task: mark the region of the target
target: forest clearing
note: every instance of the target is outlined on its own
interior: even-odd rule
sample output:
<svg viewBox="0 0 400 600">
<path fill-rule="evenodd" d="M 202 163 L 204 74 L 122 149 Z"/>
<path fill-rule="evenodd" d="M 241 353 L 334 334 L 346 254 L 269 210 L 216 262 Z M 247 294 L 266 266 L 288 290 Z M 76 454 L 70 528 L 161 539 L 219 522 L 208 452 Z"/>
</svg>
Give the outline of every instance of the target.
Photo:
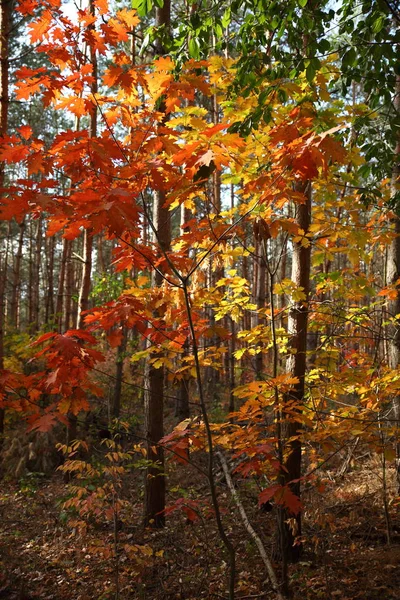
<svg viewBox="0 0 400 600">
<path fill-rule="evenodd" d="M 230 0 L 198 2 L 190 0 L 0 0 L 0 598 L 12 600 L 142 600 L 253 599 L 395 600 L 400 597 L 400 117 L 399 7 L 390 0 Z"/>
</svg>

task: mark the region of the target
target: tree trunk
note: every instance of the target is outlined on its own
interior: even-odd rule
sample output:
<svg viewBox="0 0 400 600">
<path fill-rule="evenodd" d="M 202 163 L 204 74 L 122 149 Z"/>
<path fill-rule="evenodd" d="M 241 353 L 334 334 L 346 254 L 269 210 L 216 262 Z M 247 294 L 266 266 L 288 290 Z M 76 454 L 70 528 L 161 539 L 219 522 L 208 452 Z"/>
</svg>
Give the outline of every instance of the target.
<svg viewBox="0 0 400 600">
<path fill-rule="evenodd" d="M 57 294 L 56 309 L 57 329 L 60 334 L 62 331 L 62 320 L 64 300 L 64 289 L 66 272 L 69 242 L 64 237 L 63 243 L 59 276 L 59 282 Z"/>
<path fill-rule="evenodd" d="M 93 238 L 90 230 L 85 229 L 83 236 L 83 266 L 81 283 L 79 295 L 78 306 L 79 315 L 78 320 L 78 328 L 83 328 L 84 324 L 84 317 L 83 313 L 89 308 L 89 296 L 91 284 L 92 256 L 93 242 Z"/>
<path fill-rule="evenodd" d="M 123 372 L 124 360 L 126 352 L 127 342 L 127 330 L 125 326 L 123 326 L 122 331 L 122 338 L 121 343 L 118 347 L 117 352 L 117 361 L 114 394 L 112 408 L 112 417 L 117 420 L 120 416 L 121 400 L 122 386 Z"/>
<path fill-rule="evenodd" d="M 180 379 L 175 409 L 175 415 L 179 422 L 190 417 L 190 412 L 189 397 L 190 375 L 183 375 L 181 381 Z M 180 208 L 180 230 L 182 236 L 185 232 L 184 224 L 190 219 L 190 211 L 182 204 Z M 182 355 L 179 359 L 181 364 L 185 364 L 185 359 L 189 354 L 190 350 L 189 341 L 190 340 L 186 339 L 182 349 L 183 349 Z"/>
<path fill-rule="evenodd" d="M 389 301 L 388 305 L 389 317 L 393 320 L 388 328 L 388 363 L 390 368 L 394 370 L 398 369 L 400 361 L 400 323 L 397 315 L 400 315 L 400 287 L 397 283 L 397 294 L 395 298 Z M 388 248 L 386 269 L 388 285 L 396 284 L 400 277 L 400 214 L 395 214 L 392 219 L 392 227 L 396 235 Z M 400 417 L 400 396 L 396 396 L 393 400 L 393 410 L 396 422 L 397 431 L 396 438 L 396 463 L 397 483 L 398 489 L 400 492 L 400 443 L 399 439 Z M 400 135 L 399 133 L 395 149 L 391 183 L 391 197 L 394 198 L 399 192 L 400 164 Z M 393 103 L 397 114 L 400 110 L 400 76 L 398 75 L 396 79 L 396 92 Z M 396 206 L 400 203 L 397 201 Z"/>
<path fill-rule="evenodd" d="M 255 302 L 257 306 L 257 311 L 254 317 L 255 320 L 254 327 L 262 326 L 265 322 L 264 317 L 259 313 L 265 308 L 266 292 L 266 265 L 262 242 L 257 241 L 255 253 L 257 256 L 257 268 L 253 271 L 256 278 L 254 282 L 255 298 Z M 262 380 L 264 376 L 263 369 L 264 371 L 264 363 L 262 349 L 262 344 L 258 343 L 260 351 L 259 353 L 255 355 L 255 366 L 254 364 L 256 379 L 258 380 Z"/>
<path fill-rule="evenodd" d="M 72 250 L 73 240 L 68 241 L 66 263 L 66 276 L 65 295 L 64 308 L 65 306 L 64 315 L 64 331 L 70 330 L 72 307 L 73 284 L 74 282 L 74 272 L 72 260 Z"/>
<path fill-rule="evenodd" d="M 89 296 L 91 284 L 92 259 L 93 243 L 93 237 L 91 229 L 85 229 L 83 237 L 83 268 L 81 284 L 78 303 L 78 328 L 82 328 L 84 324 L 83 319 L 83 313 L 88 309 L 89 303 Z M 90 58 L 92 66 L 92 71 L 93 79 L 91 85 L 91 92 L 94 98 L 98 91 L 98 72 L 97 57 L 95 49 L 91 45 L 90 50 Z M 90 128 L 89 132 L 91 138 L 96 137 L 97 133 L 97 103 L 93 100 L 91 109 L 90 120 Z M 90 15 L 95 16 L 95 7 L 94 0 L 89 0 Z M 88 28 L 93 30 L 95 26 L 92 23 Z"/>
<path fill-rule="evenodd" d="M 9 88 L 9 60 L 8 53 L 10 26 L 11 4 L 11 0 L 1 0 L 0 9 L 0 108 L 0 138 L 7 134 L 8 124 Z M 5 284 L 7 272 L 7 260 L 1 261 L 1 255 L 0 258 L 0 274 L 0 370 L 4 370 L 4 324 L 5 290 Z M 3 408 L 0 408 L 0 449 L 2 444 L 4 433 L 4 421 L 5 413 Z M 0 188 L 4 188 L 5 170 L 5 162 L 0 160 Z"/>
<path fill-rule="evenodd" d="M 289 347 L 291 351 L 287 360 L 287 374 L 298 379 L 298 382 L 286 396 L 286 401 L 289 406 L 289 410 L 293 411 L 293 403 L 295 403 L 295 412 L 300 413 L 304 402 L 305 386 L 307 339 L 308 315 L 308 307 L 310 284 L 311 244 L 307 247 L 303 246 L 299 243 L 293 243 L 292 270 L 292 281 L 299 288 L 301 287 L 305 296 L 304 300 L 293 303 L 289 312 L 288 323 Z M 288 417 L 283 406 L 283 420 L 285 439 L 289 441 L 284 465 L 283 480 L 286 484 L 301 477 L 301 464 L 302 452 L 301 443 L 298 437 L 302 425 L 292 416 Z M 300 544 L 293 545 L 296 537 L 301 535 L 301 512 L 296 517 L 295 532 L 287 520 L 294 517 L 285 511 L 281 543 L 282 552 L 287 561 L 296 562 L 299 558 L 301 550 Z M 308 181 L 297 186 L 297 191 L 304 193 L 306 203 L 297 205 L 297 213 L 296 220 L 297 224 L 306 234 L 309 230 L 311 219 L 311 182 Z M 291 490 L 300 497 L 300 482 L 291 484 Z"/>
<path fill-rule="evenodd" d="M 55 243 L 55 236 L 50 237 L 46 238 L 46 261 L 47 283 L 47 291 L 45 311 L 45 324 L 47 325 L 51 319 L 53 322 L 55 310 L 54 301 L 54 265 Z"/>
<path fill-rule="evenodd" d="M 145 397 L 145 421 L 147 445 L 147 459 L 153 462 L 146 472 L 144 508 L 144 523 L 153 527 L 163 527 L 165 523 L 165 517 L 163 512 L 165 508 L 165 497 L 164 450 L 158 444 L 164 435 L 164 367 L 156 368 L 151 364 L 147 364 L 146 368 L 147 374 L 145 385 L 146 390 Z M 153 241 L 160 248 L 161 254 L 169 251 L 171 240 L 171 234 L 170 211 L 164 206 L 166 198 L 164 191 L 160 190 L 154 193 L 153 214 L 153 222 L 154 230 Z M 165 0 L 162 7 L 156 9 L 156 28 L 165 36 L 169 34 L 170 26 L 170 0 Z M 155 287 L 160 287 L 164 281 L 161 272 L 153 271 L 153 283 Z M 165 54 L 165 48 L 160 36 L 156 41 L 156 52 L 161 56 Z M 161 105 L 160 111 L 164 110 Z"/>
<path fill-rule="evenodd" d="M 21 282 L 20 274 L 23 249 L 23 243 L 25 228 L 25 219 L 19 224 L 20 231 L 17 250 L 13 270 L 13 280 L 11 296 L 10 311 L 10 316 L 9 320 L 12 327 L 19 328 L 19 310 L 20 304 Z"/>
<path fill-rule="evenodd" d="M 37 226 L 35 238 L 35 245 L 33 267 L 32 296 L 32 332 L 38 332 L 40 324 L 40 271 L 41 257 L 42 235 L 42 216 L 37 221 Z"/>
</svg>

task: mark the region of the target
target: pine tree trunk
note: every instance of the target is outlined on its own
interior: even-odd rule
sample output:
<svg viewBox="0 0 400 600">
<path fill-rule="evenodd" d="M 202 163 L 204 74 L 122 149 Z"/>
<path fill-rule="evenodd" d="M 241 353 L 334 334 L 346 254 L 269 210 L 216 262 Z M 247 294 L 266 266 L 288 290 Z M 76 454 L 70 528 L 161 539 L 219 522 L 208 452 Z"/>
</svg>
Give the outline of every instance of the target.
<svg viewBox="0 0 400 600">
<path fill-rule="evenodd" d="M 64 237 L 63 242 L 61 260 L 60 266 L 59 277 L 59 282 L 57 294 L 56 307 L 57 329 L 60 334 L 62 331 L 62 320 L 64 301 L 64 290 L 67 264 L 68 250 L 69 242 Z"/>
<path fill-rule="evenodd" d="M 37 226 L 35 238 L 34 260 L 33 265 L 32 300 L 32 318 L 33 332 L 37 332 L 39 330 L 40 322 L 40 273 L 41 257 L 42 235 L 42 216 L 37 221 Z"/>
<path fill-rule="evenodd" d="M 73 289 L 74 277 L 74 273 L 72 259 L 72 250 L 73 240 L 69 240 L 67 246 L 66 269 L 66 276 L 64 309 L 64 331 L 70 329 L 71 324 L 72 302 Z"/>
<path fill-rule="evenodd" d="M 20 228 L 20 232 L 18 242 L 17 253 L 16 253 L 13 271 L 13 278 L 10 308 L 10 316 L 9 320 L 12 327 L 18 328 L 20 319 L 19 318 L 20 297 L 21 287 L 21 279 L 20 274 L 23 249 L 23 244 L 25 229 L 25 220 L 23 220 L 19 226 Z"/>
<path fill-rule="evenodd" d="M 46 247 L 46 261 L 47 283 L 47 292 L 45 310 L 45 324 L 47 325 L 49 321 L 54 319 L 55 308 L 54 303 L 54 265 L 55 243 L 55 236 L 48 238 L 44 238 L 47 240 Z"/>
</svg>

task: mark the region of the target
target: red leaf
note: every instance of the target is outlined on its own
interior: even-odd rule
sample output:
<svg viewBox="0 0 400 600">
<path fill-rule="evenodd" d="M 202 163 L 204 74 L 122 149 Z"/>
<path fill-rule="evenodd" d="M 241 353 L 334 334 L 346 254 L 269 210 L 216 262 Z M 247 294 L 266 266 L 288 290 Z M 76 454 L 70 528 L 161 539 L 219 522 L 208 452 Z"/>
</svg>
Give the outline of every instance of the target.
<svg viewBox="0 0 400 600">
<path fill-rule="evenodd" d="M 259 507 L 273 498 L 276 504 L 280 505 L 296 516 L 302 509 L 302 504 L 299 497 L 293 493 L 289 486 L 290 484 L 283 486 L 277 484 L 265 489 L 259 494 Z"/>
<path fill-rule="evenodd" d="M 42 415 L 34 420 L 29 427 L 29 431 L 35 430 L 39 432 L 46 432 L 53 428 L 60 420 L 60 416 L 52 412 L 47 413 Z"/>
<path fill-rule="evenodd" d="M 275 485 L 261 491 L 259 495 L 259 506 L 269 501 L 276 493 L 282 489 L 282 485 Z"/>
<path fill-rule="evenodd" d="M 19 13 L 25 16 L 26 15 L 33 15 L 35 10 L 36 9 L 38 4 L 37 0 L 20 0 L 16 9 Z"/>
</svg>

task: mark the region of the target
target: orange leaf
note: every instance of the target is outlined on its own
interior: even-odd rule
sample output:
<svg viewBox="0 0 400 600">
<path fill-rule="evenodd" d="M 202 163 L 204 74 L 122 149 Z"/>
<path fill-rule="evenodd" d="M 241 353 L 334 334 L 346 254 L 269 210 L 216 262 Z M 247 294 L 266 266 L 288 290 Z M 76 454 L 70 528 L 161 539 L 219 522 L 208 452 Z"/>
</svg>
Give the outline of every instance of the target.
<svg viewBox="0 0 400 600">
<path fill-rule="evenodd" d="M 84 98 L 75 97 L 65 97 L 60 99 L 57 103 L 57 108 L 65 108 L 74 114 L 75 116 L 80 117 L 84 115 L 87 111 Z"/>
<path fill-rule="evenodd" d="M 26 125 L 19 127 L 19 131 L 22 137 L 26 140 L 28 140 L 32 135 L 33 131 L 31 127 L 27 125 Z"/>
<path fill-rule="evenodd" d="M 94 0 L 94 3 L 100 14 L 104 14 L 108 12 L 108 0 Z"/>
<path fill-rule="evenodd" d="M 40 20 L 30 24 L 28 28 L 30 31 L 30 38 L 32 43 L 39 42 L 37 41 L 42 41 L 46 33 L 49 31 L 52 20 L 52 13 L 47 8 L 42 14 Z"/>
<path fill-rule="evenodd" d="M 16 8 L 17 11 L 21 14 L 25 16 L 26 15 L 34 15 L 34 12 L 38 5 L 38 4 L 37 0 L 20 0 Z"/>
<path fill-rule="evenodd" d="M 132 28 L 136 27 L 139 23 L 140 21 L 138 17 L 137 16 L 136 11 L 127 9 L 128 8 L 125 8 L 117 12 L 117 17 L 122 21 L 129 27 Z"/>
</svg>

